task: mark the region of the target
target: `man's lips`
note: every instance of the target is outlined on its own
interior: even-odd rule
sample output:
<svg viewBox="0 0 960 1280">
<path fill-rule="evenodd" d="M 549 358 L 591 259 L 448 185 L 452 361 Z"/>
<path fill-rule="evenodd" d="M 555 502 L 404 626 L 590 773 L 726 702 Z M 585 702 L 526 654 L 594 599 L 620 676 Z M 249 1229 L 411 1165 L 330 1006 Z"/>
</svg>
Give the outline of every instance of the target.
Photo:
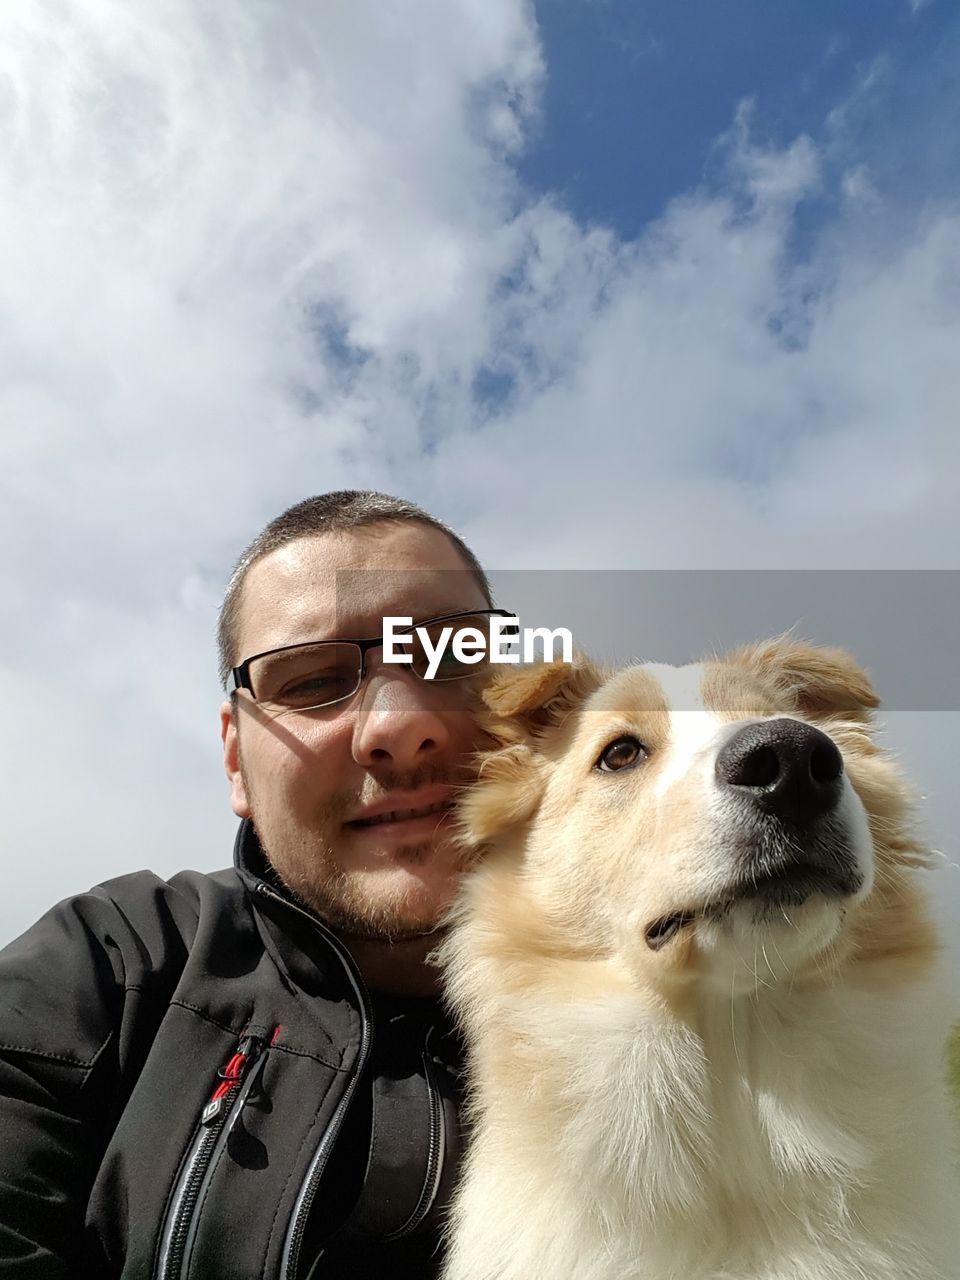
<svg viewBox="0 0 960 1280">
<path fill-rule="evenodd" d="M 353 820 L 347 825 L 363 829 L 393 823 L 405 822 L 447 812 L 451 806 L 449 802 L 440 802 L 433 805 L 414 808 L 393 810 L 364 819 Z"/>
<path fill-rule="evenodd" d="M 444 785 L 413 793 L 392 793 L 376 804 L 363 808 L 344 824 L 352 829 L 367 829 L 389 824 L 412 822 L 435 815 L 440 816 L 453 807 L 453 788 Z"/>
</svg>

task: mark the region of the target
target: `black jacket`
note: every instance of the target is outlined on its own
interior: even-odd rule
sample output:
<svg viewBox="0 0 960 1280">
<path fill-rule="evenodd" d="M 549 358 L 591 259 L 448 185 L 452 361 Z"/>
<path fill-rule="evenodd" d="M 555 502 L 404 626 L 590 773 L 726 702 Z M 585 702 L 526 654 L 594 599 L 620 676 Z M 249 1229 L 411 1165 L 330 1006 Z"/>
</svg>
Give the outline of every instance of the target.
<svg viewBox="0 0 960 1280">
<path fill-rule="evenodd" d="M 455 1098 L 443 1066 L 457 1066 L 447 1027 L 430 1016 L 404 1018 L 393 1009 L 375 1038 L 374 1005 L 346 951 L 334 934 L 283 890 L 264 857 L 251 822 L 238 832 L 234 868 L 211 874 L 184 871 L 166 882 L 148 871 L 123 876 L 61 903 L 0 954 L 0 1277 L 19 1280 L 122 1277 L 126 1280 L 299 1280 L 339 1276 L 337 1257 L 358 1277 L 357 1256 L 383 1257 L 390 1242 L 393 1275 L 433 1276 L 437 1211 L 448 1192 L 455 1158 Z M 376 1143 L 364 1196 L 313 1270 L 322 1242 L 350 1211 Z M 374 1041 L 388 1043 L 393 1033 L 400 1064 L 375 1064 Z"/>
</svg>

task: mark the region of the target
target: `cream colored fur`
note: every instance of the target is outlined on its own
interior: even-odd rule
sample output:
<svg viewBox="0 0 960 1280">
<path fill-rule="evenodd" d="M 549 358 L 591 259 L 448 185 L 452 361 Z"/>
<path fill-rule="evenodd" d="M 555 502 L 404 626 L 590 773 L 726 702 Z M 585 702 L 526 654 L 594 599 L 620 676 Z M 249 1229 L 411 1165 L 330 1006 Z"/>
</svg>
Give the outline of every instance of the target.
<svg viewBox="0 0 960 1280">
<path fill-rule="evenodd" d="M 908 795 L 892 764 L 871 738 L 872 689 L 848 656 L 781 638 L 681 672 L 647 666 L 611 674 L 584 662 L 502 675 L 487 694 L 495 742 L 462 812 L 465 836 L 483 857 L 467 880 L 442 957 L 451 997 L 469 1035 L 474 1132 L 452 1219 L 446 1280 L 956 1280 L 960 1275 L 960 1203 L 953 1110 L 946 1083 L 944 1045 L 952 1010 L 944 992 L 937 944 L 920 889 L 926 859 L 910 832 Z M 643 940 L 649 920 L 711 900 L 729 879 L 731 816 L 716 793 L 713 764 L 722 742 L 749 720 L 786 716 L 817 723 L 841 746 L 847 779 L 841 816 L 864 873 L 863 890 L 840 903 L 820 895 L 771 922 L 738 905 L 726 920 L 699 919 L 656 953 Z M 598 774 L 594 764 L 604 744 L 629 731 L 648 747 L 648 757 L 630 771 Z"/>
</svg>

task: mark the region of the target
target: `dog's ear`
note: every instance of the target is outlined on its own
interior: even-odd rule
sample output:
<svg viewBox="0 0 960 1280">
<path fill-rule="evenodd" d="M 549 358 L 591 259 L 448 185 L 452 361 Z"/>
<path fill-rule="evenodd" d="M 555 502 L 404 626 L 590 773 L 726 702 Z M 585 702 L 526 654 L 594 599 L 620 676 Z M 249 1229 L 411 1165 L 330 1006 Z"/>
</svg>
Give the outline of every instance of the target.
<svg viewBox="0 0 960 1280">
<path fill-rule="evenodd" d="M 486 719 L 494 737 L 506 742 L 535 737 L 550 727 L 558 725 L 601 685 L 604 677 L 600 668 L 579 653 L 571 663 L 557 661 L 514 667 L 506 666 L 497 671 L 484 690 L 483 699 L 490 714 Z"/>
<path fill-rule="evenodd" d="M 476 850 L 507 829 L 530 818 L 540 802 L 545 782 L 545 760 L 536 748 L 545 733 L 558 726 L 604 681 L 601 669 L 578 655 L 571 664 L 560 661 L 523 666 L 503 666 L 493 675 L 483 694 L 484 708 L 479 721 L 494 749 L 481 753 L 477 784 L 468 788 L 460 804 L 459 830 L 462 843 L 468 848 Z"/>
<path fill-rule="evenodd" d="M 746 666 L 758 676 L 762 682 L 773 686 L 779 694 L 786 694 L 793 702 L 799 715 L 812 719 L 833 717 L 861 721 L 870 721 L 872 709 L 881 704 L 866 672 L 847 651 L 837 648 L 815 646 L 788 634 L 739 649 L 730 656 L 732 660 Z"/>
</svg>

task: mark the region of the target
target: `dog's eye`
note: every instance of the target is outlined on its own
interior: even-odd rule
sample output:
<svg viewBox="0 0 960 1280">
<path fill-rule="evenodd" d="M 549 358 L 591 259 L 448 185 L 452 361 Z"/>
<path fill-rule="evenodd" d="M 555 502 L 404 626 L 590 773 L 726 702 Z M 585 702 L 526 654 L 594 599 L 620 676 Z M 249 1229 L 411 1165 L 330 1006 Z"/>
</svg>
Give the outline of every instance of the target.
<svg viewBox="0 0 960 1280">
<path fill-rule="evenodd" d="M 631 735 L 624 735 L 615 739 L 604 748 L 597 761 L 595 767 L 604 772 L 612 772 L 629 768 L 639 763 L 647 754 L 646 750 L 640 741 Z"/>
</svg>

